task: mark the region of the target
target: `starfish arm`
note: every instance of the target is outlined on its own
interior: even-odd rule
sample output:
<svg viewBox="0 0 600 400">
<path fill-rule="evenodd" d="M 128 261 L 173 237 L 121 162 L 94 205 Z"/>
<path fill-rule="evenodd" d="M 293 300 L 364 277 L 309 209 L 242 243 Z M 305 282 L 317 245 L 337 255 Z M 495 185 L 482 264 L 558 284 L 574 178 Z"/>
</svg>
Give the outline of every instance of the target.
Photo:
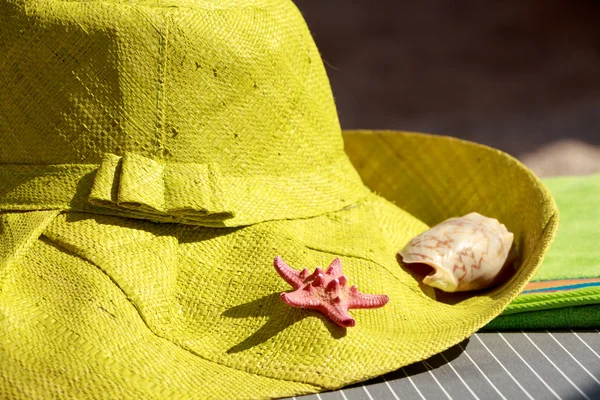
<svg viewBox="0 0 600 400">
<path fill-rule="evenodd" d="M 295 290 L 297 291 L 282 293 L 280 296 L 283 302 L 285 302 L 287 305 L 299 308 L 318 308 L 321 304 L 319 300 L 314 298 L 307 292 L 303 290 Z"/>
<path fill-rule="evenodd" d="M 356 322 L 348 312 L 343 306 L 339 306 L 327 304 L 318 309 L 335 323 L 342 327 L 351 327 L 355 326 Z"/>
<path fill-rule="evenodd" d="M 342 264 L 340 258 L 335 258 L 330 264 L 326 271 L 326 274 L 333 276 L 338 277 L 343 274 L 342 273 Z"/>
<path fill-rule="evenodd" d="M 357 309 L 364 308 L 379 308 L 383 306 L 388 303 L 389 299 L 388 295 L 380 295 L 366 294 L 357 292 L 352 294 L 351 298 L 349 300 L 349 308 Z"/>
<path fill-rule="evenodd" d="M 278 274 L 289 284 L 295 289 L 302 287 L 303 281 L 300 275 L 300 272 L 288 266 L 279 255 L 274 260 L 274 266 Z"/>
</svg>

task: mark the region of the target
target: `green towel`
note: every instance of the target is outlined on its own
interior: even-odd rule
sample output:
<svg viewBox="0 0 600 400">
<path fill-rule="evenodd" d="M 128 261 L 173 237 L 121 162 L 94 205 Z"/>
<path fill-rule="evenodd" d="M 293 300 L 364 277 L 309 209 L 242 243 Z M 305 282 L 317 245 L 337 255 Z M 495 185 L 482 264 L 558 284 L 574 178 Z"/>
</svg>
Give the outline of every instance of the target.
<svg viewBox="0 0 600 400">
<path fill-rule="evenodd" d="M 600 328 L 600 175 L 577 177 L 560 177 L 548 179 L 545 182 L 555 197 L 561 216 L 560 224 L 556 238 L 540 269 L 525 289 L 507 308 L 504 312 L 485 327 L 486 330 L 517 329 Z"/>
</svg>

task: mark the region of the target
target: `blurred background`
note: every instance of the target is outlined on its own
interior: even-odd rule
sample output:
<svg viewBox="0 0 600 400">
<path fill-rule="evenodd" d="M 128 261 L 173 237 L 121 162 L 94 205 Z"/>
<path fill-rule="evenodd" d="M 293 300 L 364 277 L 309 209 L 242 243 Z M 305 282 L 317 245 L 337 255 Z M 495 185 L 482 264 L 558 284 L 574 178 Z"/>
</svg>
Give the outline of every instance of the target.
<svg viewBox="0 0 600 400">
<path fill-rule="evenodd" d="M 517 156 L 541 176 L 600 173 L 600 1 L 586 0 L 421 0 L 417 1 L 371 0 L 294 0 L 304 16 L 324 59 L 343 129 L 392 129 L 450 135 L 490 145 Z"/>
</svg>

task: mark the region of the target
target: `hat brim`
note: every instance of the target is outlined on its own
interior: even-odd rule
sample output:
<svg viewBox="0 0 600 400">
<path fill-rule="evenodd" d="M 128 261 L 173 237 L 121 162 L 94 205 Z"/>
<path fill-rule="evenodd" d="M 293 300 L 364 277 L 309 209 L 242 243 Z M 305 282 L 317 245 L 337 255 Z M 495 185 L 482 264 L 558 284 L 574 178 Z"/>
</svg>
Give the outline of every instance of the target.
<svg viewBox="0 0 600 400">
<path fill-rule="evenodd" d="M 271 221 L 240 228 L 207 228 L 78 213 L 36 212 L 1 214 L 0 242 L 8 251 L 4 254 L 0 303 L 4 316 L 0 345 L 3 392 L 36 396 L 54 392 L 98 396 L 125 395 L 152 398 L 182 397 L 249 398 L 286 396 L 335 388 L 382 374 L 428 357 L 458 343 L 497 316 L 520 291 L 536 271 L 553 238 L 559 216 L 551 196 L 539 180 L 516 160 L 496 150 L 455 139 L 425 135 L 387 132 L 345 132 L 346 151 L 368 186 L 396 204 L 373 194 L 355 206 L 313 218 Z M 504 284 L 481 292 L 443 297 L 422 286 L 417 278 L 399 264 L 395 253 L 416 234 L 441 220 L 473 211 L 497 218 L 515 233 L 518 268 Z M 340 257 L 350 284 L 357 284 L 362 292 L 389 295 L 390 302 L 379 310 L 351 310 L 358 326 L 343 330 L 315 311 L 290 308 L 281 302 L 278 293 L 292 289 L 276 275 L 271 262 L 279 254 L 293 267 L 314 269 Z"/>
</svg>

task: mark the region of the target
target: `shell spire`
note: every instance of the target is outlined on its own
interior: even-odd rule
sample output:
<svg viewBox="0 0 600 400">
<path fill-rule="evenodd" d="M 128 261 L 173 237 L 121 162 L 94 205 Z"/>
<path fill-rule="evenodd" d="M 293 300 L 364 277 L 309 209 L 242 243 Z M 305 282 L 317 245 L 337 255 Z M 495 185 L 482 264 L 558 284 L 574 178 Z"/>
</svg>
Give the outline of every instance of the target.
<svg viewBox="0 0 600 400">
<path fill-rule="evenodd" d="M 339 258 L 334 259 L 325 272 L 318 266 L 312 274 L 306 269 L 300 272 L 288 266 L 281 257 L 277 256 L 274 261 L 274 266 L 279 275 L 293 287 L 294 291 L 281 293 L 281 300 L 293 307 L 318 310 L 338 325 L 344 327 L 354 327 L 357 321 L 349 314 L 348 309 L 371 308 L 383 307 L 389 300 L 388 295 L 372 295 L 359 292 L 356 286 L 347 287 L 347 277 L 342 274 L 342 264 Z"/>
</svg>

